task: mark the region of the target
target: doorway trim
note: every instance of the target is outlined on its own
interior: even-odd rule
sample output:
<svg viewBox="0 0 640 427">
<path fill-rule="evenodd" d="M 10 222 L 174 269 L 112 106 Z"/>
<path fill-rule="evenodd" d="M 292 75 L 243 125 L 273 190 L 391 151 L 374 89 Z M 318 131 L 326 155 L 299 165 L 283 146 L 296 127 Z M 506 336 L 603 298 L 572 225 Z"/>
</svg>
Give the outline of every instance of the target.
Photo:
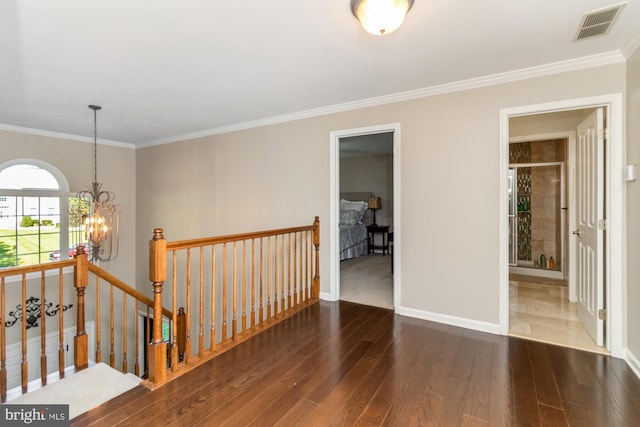
<svg viewBox="0 0 640 427">
<path fill-rule="evenodd" d="M 606 339 L 605 346 L 613 357 L 624 358 L 624 353 L 626 324 L 624 319 L 623 294 L 626 290 L 626 275 L 623 267 L 626 263 L 626 252 L 624 248 L 624 232 L 626 228 L 626 199 L 624 190 L 622 173 L 625 157 L 623 118 L 623 95 L 619 93 L 508 108 L 500 109 L 500 174 L 499 179 L 501 191 L 499 195 L 500 209 L 499 273 L 500 287 L 499 295 L 500 307 L 500 332 L 507 336 L 509 328 L 509 291 L 508 268 L 508 206 L 507 183 L 509 136 L 509 117 L 607 106 L 606 120 L 608 131 L 607 143 L 605 147 L 606 164 L 605 169 L 605 216 L 607 220 L 607 231 L 605 235 L 605 245 L 607 249 L 605 256 L 605 296 L 607 303 L 607 316 L 605 329 Z"/>
<path fill-rule="evenodd" d="M 341 130 L 331 131 L 329 136 L 330 152 L 330 215 L 329 219 L 330 237 L 329 241 L 330 265 L 330 286 L 329 293 L 321 292 L 320 296 L 322 300 L 335 301 L 340 300 L 340 296 L 339 223 L 340 170 L 340 154 L 339 143 L 341 138 L 371 134 L 393 132 L 393 230 L 394 234 L 393 253 L 393 300 L 394 312 L 399 309 L 401 297 L 401 220 L 400 149 L 400 123 L 387 124 Z"/>
</svg>

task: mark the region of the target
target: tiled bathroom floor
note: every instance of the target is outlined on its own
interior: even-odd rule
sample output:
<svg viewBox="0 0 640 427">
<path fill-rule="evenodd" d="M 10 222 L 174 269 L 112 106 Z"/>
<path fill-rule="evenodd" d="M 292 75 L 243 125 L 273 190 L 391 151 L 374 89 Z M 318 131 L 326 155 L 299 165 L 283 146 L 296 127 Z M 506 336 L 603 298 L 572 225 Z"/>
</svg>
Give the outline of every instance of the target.
<svg viewBox="0 0 640 427">
<path fill-rule="evenodd" d="M 510 324 L 509 335 L 605 354 L 609 354 L 606 349 L 595 345 L 577 317 L 577 303 L 571 303 L 568 299 L 568 288 L 564 286 L 536 283 L 536 278 L 521 280 L 525 277 L 518 277 L 518 280 L 510 280 Z"/>
</svg>

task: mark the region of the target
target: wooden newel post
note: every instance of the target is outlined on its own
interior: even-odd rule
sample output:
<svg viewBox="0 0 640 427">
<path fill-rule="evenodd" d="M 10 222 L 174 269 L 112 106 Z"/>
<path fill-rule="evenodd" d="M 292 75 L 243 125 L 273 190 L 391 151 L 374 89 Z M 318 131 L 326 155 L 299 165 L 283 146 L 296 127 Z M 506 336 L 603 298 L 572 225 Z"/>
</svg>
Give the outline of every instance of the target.
<svg viewBox="0 0 640 427">
<path fill-rule="evenodd" d="M 77 315 L 76 334 L 74 338 L 74 364 L 77 371 L 88 367 L 88 336 L 85 329 L 85 291 L 88 284 L 88 267 L 89 263 L 88 256 L 83 246 L 78 246 L 76 253 L 76 266 L 74 272 L 74 280 L 77 296 Z"/>
<path fill-rule="evenodd" d="M 318 300 L 320 292 L 320 260 L 319 256 L 320 242 L 320 221 L 318 216 L 316 216 L 314 222 L 313 242 L 315 249 L 315 272 L 313 280 L 313 287 L 314 285 L 313 293 L 313 297 Z"/>
<path fill-rule="evenodd" d="M 162 290 L 163 284 L 166 279 L 166 242 L 161 228 L 156 228 L 153 233 L 153 237 L 149 243 L 149 278 L 152 283 L 154 296 L 152 340 L 148 345 L 148 377 L 151 382 L 156 384 L 162 382 L 166 379 L 166 344 L 163 339 L 162 332 Z"/>
</svg>

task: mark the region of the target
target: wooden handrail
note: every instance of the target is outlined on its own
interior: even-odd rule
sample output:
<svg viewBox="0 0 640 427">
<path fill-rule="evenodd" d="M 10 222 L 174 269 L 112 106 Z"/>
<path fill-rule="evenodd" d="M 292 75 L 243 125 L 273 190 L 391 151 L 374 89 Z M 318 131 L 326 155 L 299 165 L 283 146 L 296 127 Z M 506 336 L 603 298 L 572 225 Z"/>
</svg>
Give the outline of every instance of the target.
<svg viewBox="0 0 640 427">
<path fill-rule="evenodd" d="M 101 268 L 93 264 L 89 264 L 88 268 L 90 272 L 94 273 L 95 275 L 108 282 L 117 288 L 128 294 L 135 299 L 145 304 L 152 308 L 154 304 L 153 300 L 145 296 L 145 295 L 128 285 L 124 282 Z M 174 315 L 171 311 L 163 307 L 162 312 L 163 316 L 170 318 Z"/>
<path fill-rule="evenodd" d="M 253 232 L 222 236 L 184 240 L 171 242 L 167 242 L 167 251 L 174 250 L 178 250 L 192 248 L 200 246 L 212 245 L 237 241 L 255 239 L 272 236 L 275 234 L 287 234 L 304 231 L 312 231 L 315 227 L 313 224 L 308 226 L 302 226 Z"/>
<path fill-rule="evenodd" d="M 166 372 L 166 352 L 159 341 L 156 322 L 149 350 L 149 381 L 156 386 L 163 382 L 166 375 L 180 375 L 184 367 L 193 366 L 243 341 L 300 310 L 318 301 L 320 284 L 319 267 L 320 224 L 318 216 L 311 225 L 167 242 L 164 237 L 164 230 L 156 227 L 149 245 L 150 279 L 156 298 L 163 298 L 162 286 L 171 286 L 171 291 L 164 296 L 173 300 L 166 305 L 173 305 L 173 319 L 175 327 L 169 343 L 171 372 Z M 187 308 L 177 312 L 176 301 L 184 301 Z M 210 261 L 205 261 L 205 252 L 209 254 Z M 198 346 L 192 352 L 191 345 Z M 205 337 L 207 328 L 210 333 Z"/>
<path fill-rule="evenodd" d="M 70 267 L 74 267 L 77 263 L 77 259 L 67 259 L 69 260 L 64 260 L 52 262 L 45 264 L 40 264 L 24 266 L 12 267 L 0 269 L 0 277 L 19 276 L 25 274 L 36 272 L 41 272 L 51 270 L 58 270 L 61 268 Z"/>
</svg>

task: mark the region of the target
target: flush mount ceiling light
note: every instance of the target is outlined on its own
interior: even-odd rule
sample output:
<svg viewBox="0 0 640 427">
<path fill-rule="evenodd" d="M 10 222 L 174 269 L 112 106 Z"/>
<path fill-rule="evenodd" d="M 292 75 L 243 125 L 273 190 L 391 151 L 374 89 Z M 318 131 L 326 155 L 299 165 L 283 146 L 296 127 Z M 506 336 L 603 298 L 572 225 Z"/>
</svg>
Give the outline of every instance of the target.
<svg viewBox="0 0 640 427">
<path fill-rule="evenodd" d="M 407 13 L 413 5 L 414 0 L 351 0 L 350 4 L 353 15 L 358 19 L 365 30 L 370 33 L 376 35 L 382 35 L 391 33 L 400 27 Z"/>
</svg>

